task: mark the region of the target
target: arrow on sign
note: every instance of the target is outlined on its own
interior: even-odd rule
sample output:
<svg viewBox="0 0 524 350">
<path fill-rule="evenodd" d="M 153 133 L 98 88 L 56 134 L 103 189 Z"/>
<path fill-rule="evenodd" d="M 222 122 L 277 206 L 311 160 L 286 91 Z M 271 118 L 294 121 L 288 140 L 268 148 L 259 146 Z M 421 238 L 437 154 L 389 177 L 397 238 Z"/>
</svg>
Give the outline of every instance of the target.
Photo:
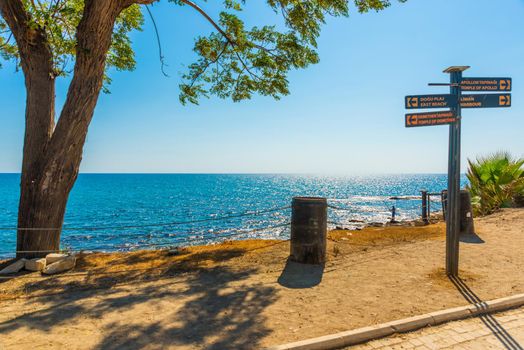
<svg viewBox="0 0 524 350">
<path fill-rule="evenodd" d="M 416 126 L 418 124 L 417 121 L 417 116 L 415 115 L 408 115 L 407 118 L 407 125 L 412 126 Z"/>
<path fill-rule="evenodd" d="M 504 79 L 500 81 L 500 90 L 509 91 L 511 91 L 511 80 L 507 79 Z"/>
<path fill-rule="evenodd" d="M 408 97 L 407 100 L 408 107 L 417 108 L 418 106 L 418 98 L 416 97 Z"/>
<path fill-rule="evenodd" d="M 511 104 L 511 95 L 502 95 L 500 96 L 499 97 L 499 105 L 504 106 L 510 106 Z"/>
</svg>

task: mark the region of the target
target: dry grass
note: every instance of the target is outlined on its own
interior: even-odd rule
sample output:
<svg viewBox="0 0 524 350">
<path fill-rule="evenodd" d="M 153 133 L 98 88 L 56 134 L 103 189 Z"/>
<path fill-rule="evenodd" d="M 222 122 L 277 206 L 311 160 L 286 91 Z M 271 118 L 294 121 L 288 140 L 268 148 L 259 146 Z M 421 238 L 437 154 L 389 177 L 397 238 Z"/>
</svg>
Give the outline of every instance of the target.
<svg viewBox="0 0 524 350">
<path fill-rule="evenodd" d="M 328 237 L 341 243 L 370 246 L 377 245 L 387 245 L 405 242 L 409 242 L 426 239 L 445 239 L 445 223 L 441 222 L 433 225 L 423 226 L 398 226 L 376 227 L 368 227 L 358 231 L 344 230 L 334 230 L 329 233 Z"/>
<path fill-rule="evenodd" d="M 123 271 L 137 269 L 149 269 L 170 266 L 178 270 L 183 271 L 191 270 L 200 268 L 213 267 L 220 263 L 249 252 L 266 248 L 281 242 L 276 240 L 246 240 L 242 241 L 230 241 L 215 245 L 186 247 L 187 248 L 180 248 L 175 252 L 168 250 L 145 250 L 130 252 L 80 254 L 76 270 L 82 271 L 101 272 L 106 272 Z"/>
<path fill-rule="evenodd" d="M 183 273 L 209 270 L 219 266 L 230 265 L 240 269 L 245 268 L 271 266 L 277 261 L 285 261 L 289 252 L 289 245 L 287 241 L 275 240 L 236 240 L 213 245 L 180 248 L 175 252 L 168 250 L 146 250 L 130 252 L 98 253 L 78 254 L 77 266 L 73 271 L 57 276 L 41 276 L 37 273 L 26 273 L 19 277 L 8 280 L 0 280 L 0 300 L 8 300 L 24 297 L 30 297 L 68 292 L 79 289 L 110 288 L 117 285 L 169 277 Z M 328 261 L 334 262 L 341 256 L 349 255 L 356 250 L 381 249 L 392 245 L 430 239 L 445 239 L 445 224 L 439 223 L 434 225 L 409 227 L 401 226 L 377 227 L 368 227 L 361 230 L 333 230 L 328 233 Z"/>
</svg>

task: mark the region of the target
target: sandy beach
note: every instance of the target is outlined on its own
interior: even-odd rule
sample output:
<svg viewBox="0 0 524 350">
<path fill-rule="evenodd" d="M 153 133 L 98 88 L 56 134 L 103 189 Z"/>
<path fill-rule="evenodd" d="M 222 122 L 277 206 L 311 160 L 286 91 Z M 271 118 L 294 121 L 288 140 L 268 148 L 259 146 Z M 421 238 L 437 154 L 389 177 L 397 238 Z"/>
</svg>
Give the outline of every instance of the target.
<svg viewBox="0 0 524 350">
<path fill-rule="evenodd" d="M 329 260 L 324 267 L 298 265 L 287 262 L 290 244 L 286 241 L 236 241 L 218 245 L 182 249 L 176 254 L 165 251 L 150 251 L 130 253 L 92 254 L 81 256 L 76 270 L 58 277 L 42 277 L 36 273 L 0 282 L 0 348 L 11 349 L 33 348 L 102 349 L 252 349 L 309 338 L 467 304 L 459 289 L 464 288 L 486 300 L 524 292 L 524 255 L 519 248 L 524 245 L 524 209 L 507 209 L 475 221 L 478 238 L 471 243 L 461 243 L 460 281 L 452 281 L 444 275 L 445 224 L 441 223 L 420 227 L 372 227 L 359 231 L 332 231 L 328 243 Z"/>
</svg>

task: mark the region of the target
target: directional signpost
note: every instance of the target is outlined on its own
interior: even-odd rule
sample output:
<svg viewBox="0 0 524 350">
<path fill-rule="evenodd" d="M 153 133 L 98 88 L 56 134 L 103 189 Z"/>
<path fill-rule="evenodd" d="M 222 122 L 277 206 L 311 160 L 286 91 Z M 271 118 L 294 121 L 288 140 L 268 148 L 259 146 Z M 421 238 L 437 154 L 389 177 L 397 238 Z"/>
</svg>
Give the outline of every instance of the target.
<svg viewBox="0 0 524 350">
<path fill-rule="evenodd" d="M 450 74 L 450 83 L 440 84 L 428 84 L 432 86 L 450 86 L 450 94 L 424 95 L 411 95 L 405 97 L 405 109 L 414 109 L 450 108 L 444 111 L 405 114 L 405 127 L 413 127 L 443 125 L 449 124 L 448 190 L 446 221 L 446 274 L 453 276 L 458 276 L 459 254 L 460 204 L 460 172 L 461 132 L 461 108 L 482 108 L 511 107 L 511 94 L 507 93 L 512 90 L 512 78 L 463 78 L 461 73 L 469 68 L 468 66 L 452 66 L 443 71 Z M 475 92 L 506 92 L 495 94 L 462 94 L 462 91 Z"/>
<path fill-rule="evenodd" d="M 442 112 L 434 112 L 422 113 L 406 114 L 405 125 L 407 127 L 412 127 L 429 126 L 450 124 L 457 121 L 456 115 L 450 111 L 446 111 Z"/>
<path fill-rule="evenodd" d="M 489 91 L 493 92 L 502 91 L 511 91 L 512 85 L 512 78 L 462 78 L 461 85 L 462 91 L 480 92 Z"/>
<path fill-rule="evenodd" d="M 457 104 L 457 100 L 456 96 L 451 95 L 447 94 L 442 94 L 440 95 L 424 95 L 406 96 L 405 103 L 406 109 L 431 108 L 446 108 L 455 107 Z"/>
<path fill-rule="evenodd" d="M 483 108 L 506 107 L 511 107 L 511 94 L 466 94 L 468 95 L 463 94 L 461 97 L 460 104 L 462 108 Z"/>
</svg>

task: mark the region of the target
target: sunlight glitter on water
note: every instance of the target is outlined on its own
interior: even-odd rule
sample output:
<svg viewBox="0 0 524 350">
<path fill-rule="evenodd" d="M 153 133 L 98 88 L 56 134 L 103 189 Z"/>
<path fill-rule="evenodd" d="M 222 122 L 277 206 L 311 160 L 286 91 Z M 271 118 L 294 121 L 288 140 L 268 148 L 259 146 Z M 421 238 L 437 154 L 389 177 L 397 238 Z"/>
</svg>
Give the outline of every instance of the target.
<svg viewBox="0 0 524 350">
<path fill-rule="evenodd" d="M 431 192 L 439 192 L 446 187 L 446 176 L 441 174 L 358 176 L 353 177 L 300 175 L 211 175 L 175 174 L 171 175 L 135 174 L 81 174 L 71 194 L 67 209 L 62 236 L 63 246 L 78 249 L 128 250 L 147 245 L 167 246 L 172 245 L 200 244 L 220 241 L 225 239 L 262 238 L 287 238 L 290 230 L 286 227 L 264 228 L 287 224 L 290 220 L 291 210 L 287 208 L 257 215 L 238 216 L 266 209 L 289 207 L 293 196 L 318 196 L 327 198 L 330 205 L 344 210 L 329 209 L 330 226 L 357 227 L 362 224 L 354 221 L 375 222 L 386 222 L 391 216 L 391 206 L 396 206 L 398 220 L 414 219 L 420 215 L 420 190 L 425 189 Z M 0 227 L 16 228 L 19 185 L 19 174 L 0 174 Z M 16 240 L 16 230 L 0 230 L 0 253 L 13 252 Z M 440 209 L 440 202 L 432 203 L 432 210 Z M 236 216 L 225 220 L 205 220 L 221 218 L 225 216 Z M 394 196 L 408 197 L 396 200 L 389 199 Z M 135 227 L 117 228 L 121 226 L 144 226 L 148 227 Z M 167 225 L 176 221 L 178 225 Z M 159 223 L 166 225 L 151 226 Z M 200 221 L 195 223 L 183 222 Z"/>
</svg>

